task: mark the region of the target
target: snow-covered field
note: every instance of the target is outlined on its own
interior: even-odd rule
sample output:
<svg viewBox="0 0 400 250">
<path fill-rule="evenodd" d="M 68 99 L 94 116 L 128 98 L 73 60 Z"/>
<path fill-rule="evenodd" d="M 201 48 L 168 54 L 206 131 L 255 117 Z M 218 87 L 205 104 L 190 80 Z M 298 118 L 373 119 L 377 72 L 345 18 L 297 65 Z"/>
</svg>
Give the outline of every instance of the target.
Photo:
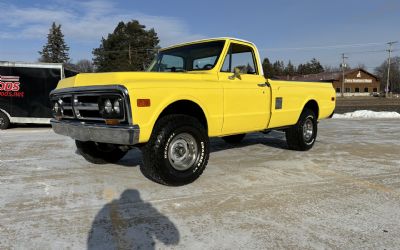
<svg viewBox="0 0 400 250">
<path fill-rule="evenodd" d="M 317 141 L 313 149 L 306 152 L 288 151 L 283 133 L 274 131 L 266 135 L 257 133 L 247 135 L 241 145 L 233 147 L 216 138 L 211 140 L 212 150 L 209 163 L 203 175 L 192 184 L 181 187 L 166 187 L 150 181 L 143 176 L 140 170 L 142 159 L 140 151 L 133 150 L 117 164 L 95 165 L 86 162 L 76 151 L 74 143 L 71 139 L 54 134 L 49 128 L 16 128 L 0 132 L 0 249 L 139 249 L 221 249 L 400 249 L 400 131 L 399 120 L 395 119 L 329 119 L 320 122 Z"/>
<path fill-rule="evenodd" d="M 380 119 L 384 118 L 387 119 L 391 119 L 395 118 L 396 119 L 400 119 L 400 114 L 396 112 L 388 112 L 386 111 L 378 112 L 367 110 L 357 110 L 357 111 L 341 114 L 334 114 L 333 118 L 340 119 L 350 119 L 355 118 L 359 119 L 361 118 L 376 119 Z"/>
</svg>

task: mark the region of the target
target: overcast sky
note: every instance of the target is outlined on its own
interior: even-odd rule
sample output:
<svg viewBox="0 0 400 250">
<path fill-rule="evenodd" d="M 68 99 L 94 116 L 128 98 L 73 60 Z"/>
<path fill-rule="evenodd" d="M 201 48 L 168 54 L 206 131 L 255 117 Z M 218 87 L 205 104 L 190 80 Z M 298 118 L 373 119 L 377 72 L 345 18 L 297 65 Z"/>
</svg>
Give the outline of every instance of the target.
<svg viewBox="0 0 400 250">
<path fill-rule="evenodd" d="M 101 38 L 112 32 L 119 21 L 138 20 L 149 28 L 154 28 L 160 37 L 162 47 L 176 43 L 207 37 L 231 36 L 253 41 L 259 48 L 262 57 L 268 57 L 273 61 L 278 60 L 291 61 L 296 65 L 315 57 L 324 65 L 339 66 L 341 53 L 347 53 L 350 66 L 356 66 L 360 63 L 365 64 L 371 71 L 387 58 L 387 42 L 400 40 L 400 1 L 396 0 L 354 0 L 318 1 L 314 0 L 248 1 L 219 1 L 215 0 L 189 1 L 170 0 L 166 1 L 120 1 L 116 0 L 92 1 L 59 0 L 51 1 L 38 0 L 6 1 L 0 0 L 0 60 L 19 61 L 36 61 L 39 57 L 38 52 L 46 41 L 46 36 L 53 21 L 61 24 L 65 39 L 70 48 L 70 56 L 74 62 L 92 57 L 92 49 L 99 46 Z M 396 44 L 394 55 L 400 55 L 400 46 Z"/>
</svg>

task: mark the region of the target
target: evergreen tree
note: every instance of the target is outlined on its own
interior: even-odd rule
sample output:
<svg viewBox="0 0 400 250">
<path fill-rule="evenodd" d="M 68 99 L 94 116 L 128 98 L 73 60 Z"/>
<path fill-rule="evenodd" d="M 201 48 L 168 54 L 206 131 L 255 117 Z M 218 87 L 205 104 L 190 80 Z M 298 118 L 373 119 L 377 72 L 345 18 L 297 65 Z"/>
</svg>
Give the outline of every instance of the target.
<svg viewBox="0 0 400 250">
<path fill-rule="evenodd" d="M 287 75 L 291 76 L 295 75 L 296 71 L 295 67 L 294 66 L 291 62 L 290 59 L 287 65 L 284 70 L 284 74 Z"/>
<path fill-rule="evenodd" d="M 112 34 L 108 34 L 107 38 L 102 38 L 100 47 L 93 50 L 94 60 L 93 60 L 97 71 L 101 72 L 118 71 L 140 71 L 145 69 L 153 59 L 155 55 L 155 51 L 159 42 L 155 29 L 145 30 L 145 26 L 140 24 L 138 20 L 133 20 L 127 23 L 121 22 L 119 23 Z"/>
<path fill-rule="evenodd" d="M 270 78 L 274 76 L 274 72 L 273 67 L 268 58 L 264 58 L 263 63 L 262 61 L 262 65 L 264 73 L 264 77 L 266 78 Z"/>
<path fill-rule="evenodd" d="M 317 59 L 313 58 L 311 61 L 304 64 L 300 64 L 297 68 L 297 73 L 301 75 L 314 74 L 324 72 L 324 68 L 323 67 Z"/>
<path fill-rule="evenodd" d="M 304 64 L 299 64 L 297 68 L 297 74 L 303 75 L 307 74 L 306 71 L 307 73 L 306 65 Z"/>
<path fill-rule="evenodd" d="M 273 63 L 273 67 L 274 75 L 277 76 L 282 76 L 284 71 L 284 65 L 283 61 L 275 61 L 274 65 Z"/>
<path fill-rule="evenodd" d="M 310 74 L 315 74 L 319 73 L 324 72 L 324 69 L 320 62 L 315 58 L 314 58 L 310 61 L 309 66 Z"/>
<path fill-rule="evenodd" d="M 67 63 L 69 60 L 69 54 L 68 56 L 69 47 L 65 44 L 64 37 L 61 31 L 61 25 L 57 26 L 55 22 L 53 22 L 48 34 L 47 39 L 47 43 L 43 47 L 42 51 L 38 52 L 42 57 L 38 60 L 42 62 L 53 63 Z"/>
</svg>

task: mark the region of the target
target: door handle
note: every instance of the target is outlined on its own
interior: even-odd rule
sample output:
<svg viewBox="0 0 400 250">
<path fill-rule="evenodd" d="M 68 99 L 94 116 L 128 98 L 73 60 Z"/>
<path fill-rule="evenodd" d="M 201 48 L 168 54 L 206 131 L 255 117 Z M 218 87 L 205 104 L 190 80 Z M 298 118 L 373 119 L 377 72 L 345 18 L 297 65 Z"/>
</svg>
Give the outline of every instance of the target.
<svg viewBox="0 0 400 250">
<path fill-rule="evenodd" d="M 261 83 L 257 85 L 260 87 L 270 87 L 270 84 L 266 82 L 265 83 Z"/>
</svg>

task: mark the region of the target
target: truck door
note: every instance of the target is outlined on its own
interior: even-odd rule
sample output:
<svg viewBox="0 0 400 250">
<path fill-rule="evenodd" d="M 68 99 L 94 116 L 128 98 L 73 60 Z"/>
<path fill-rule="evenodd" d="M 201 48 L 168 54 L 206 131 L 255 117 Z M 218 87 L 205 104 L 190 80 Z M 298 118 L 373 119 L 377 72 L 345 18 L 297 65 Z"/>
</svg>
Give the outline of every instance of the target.
<svg viewBox="0 0 400 250">
<path fill-rule="evenodd" d="M 223 134 L 231 134 L 255 131 L 262 130 L 267 128 L 270 115 L 270 88 L 265 79 L 264 76 L 260 75 L 260 71 L 257 67 L 255 52 L 251 46 L 237 42 L 232 42 L 221 69 L 219 73 L 219 81 L 222 83 L 224 91 L 224 119 L 222 131 Z"/>
</svg>

